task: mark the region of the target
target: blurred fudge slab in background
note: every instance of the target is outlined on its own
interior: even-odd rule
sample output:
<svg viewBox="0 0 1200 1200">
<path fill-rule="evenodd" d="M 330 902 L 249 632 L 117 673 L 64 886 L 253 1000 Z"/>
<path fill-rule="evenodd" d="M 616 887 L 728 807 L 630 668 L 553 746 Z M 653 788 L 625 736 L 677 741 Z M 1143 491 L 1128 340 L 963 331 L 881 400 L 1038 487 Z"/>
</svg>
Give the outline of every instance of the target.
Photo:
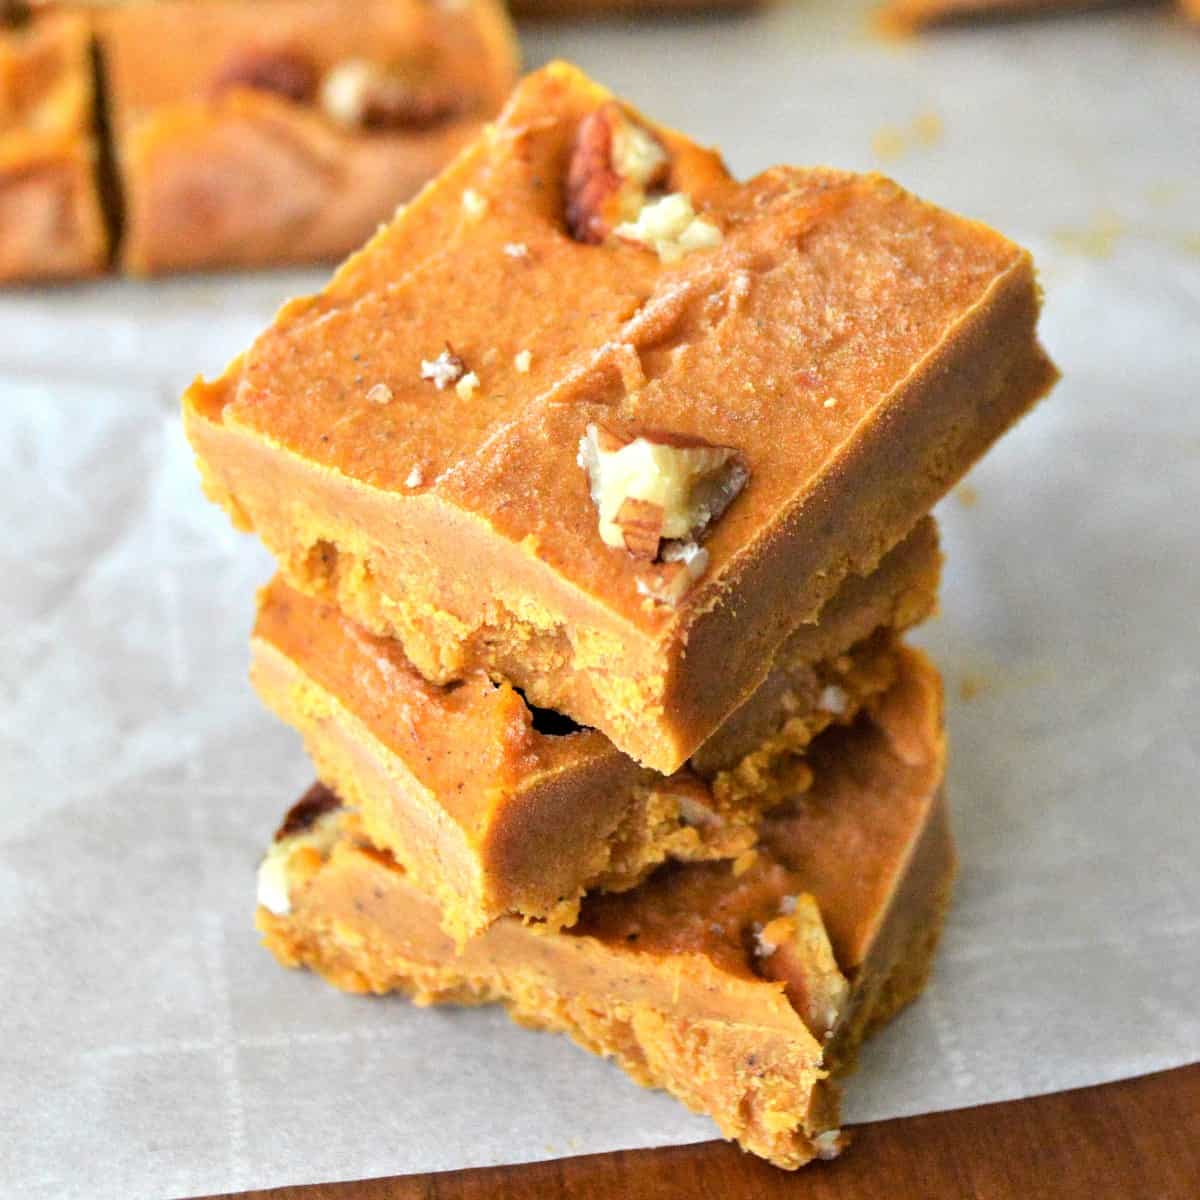
<svg viewBox="0 0 1200 1200">
<path fill-rule="evenodd" d="M 414 0 L 257 0 L 165 0 L 100 8 L 97 17 L 117 163 L 124 190 L 123 266 L 134 273 L 336 259 L 357 247 L 494 116 L 515 79 L 516 47 L 499 0 L 440 5 Z"/>
</svg>

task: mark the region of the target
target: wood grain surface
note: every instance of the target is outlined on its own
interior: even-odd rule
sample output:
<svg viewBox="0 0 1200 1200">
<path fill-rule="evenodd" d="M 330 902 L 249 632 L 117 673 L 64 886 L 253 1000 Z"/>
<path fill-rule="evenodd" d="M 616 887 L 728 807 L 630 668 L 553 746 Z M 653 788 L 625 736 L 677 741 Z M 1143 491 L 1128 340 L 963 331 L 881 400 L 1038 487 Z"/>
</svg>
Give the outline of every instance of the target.
<svg viewBox="0 0 1200 1200">
<path fill-rule="evenodd" d="M 779 1171 L 722 1142 L 648 1151 L 618 1152 L 522 1165 L 240 1193 L 239 1200 L 613 1200 L 722 1197 L 731 1200 L 868 1200 L 916 1200 L 1066 1197 L 1093 1200 L 1200 1200 L 1200 1063 L 1118 1083 L 1030 1099 L 860 1126 L 851 1149 L 837 1162 L 814 1164 L 795 1174 Z"/>
</svg>

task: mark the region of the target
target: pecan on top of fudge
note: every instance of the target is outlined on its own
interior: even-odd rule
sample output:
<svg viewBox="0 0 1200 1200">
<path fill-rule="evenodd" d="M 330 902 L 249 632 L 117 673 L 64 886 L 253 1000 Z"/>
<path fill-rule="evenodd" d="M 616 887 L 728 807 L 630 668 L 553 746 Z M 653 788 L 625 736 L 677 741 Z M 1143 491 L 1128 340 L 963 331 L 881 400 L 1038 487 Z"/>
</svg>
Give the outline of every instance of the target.
<svg viewBox="0 0 1200 1200">
<path fill-rule="evenodd" d="M 185 398 L 185 419 L 210 495 L 264 539 L 294 587 L 333 602 L 375 632 L 399 638 L 414 667 L 437 683 L 479 667 L 522 688 L 529 701 L 601 730 L 624 752 L 662 773 L 677 769 L 764 678 L 776 648 L 853 573 L 865 574 L 1056 377 L 1035 336 L 1040 299 L 1029 255 L 990 229 L 925 204 L 886 179 L 821 169 L 775 168 L 740 184 L 715 154 L 649 121 L 561 62 L 526 77 L 497 121 L 314 296 L 294 301 L 218 381 L 196 383 Z"/>
</svg>

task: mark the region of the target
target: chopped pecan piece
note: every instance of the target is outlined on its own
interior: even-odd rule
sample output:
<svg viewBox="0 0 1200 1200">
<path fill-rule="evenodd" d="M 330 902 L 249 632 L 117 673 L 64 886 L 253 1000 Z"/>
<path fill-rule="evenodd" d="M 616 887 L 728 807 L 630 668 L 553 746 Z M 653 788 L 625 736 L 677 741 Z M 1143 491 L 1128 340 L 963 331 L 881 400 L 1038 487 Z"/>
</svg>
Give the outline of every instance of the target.
<svg viewBox="0 0 1200 1200">
<path fill-rule="evenodd" d="M 663 562 L 675 561 L 690 567 L 699 548 L 687 553 L 682 548 L 695 542 L 726 510 L 746 484 L 750 473 L 735 449 L 710 444 L 701 439 L 667 434 L 645 434 L 627 441 L 601 426 L 590 425 L 580 444 L 578 462 L 588 473 L 591 495 L 599 513 L 599 532 L 607 545 L 627 547 L 634 555 L 652 561 L 660 556 L 662 541 L 679 544 L 678 550 L 661 555 Z M 660 540 L 652 554 L 646 552 L 651 528 Z M 630 544 L 630 527 L 637 548 Z M 640 505 L 654 506 L 655 514 Z"/>
<path fill-rule="evenodd" d="M 662 552 L 663 565 L 650 579 L 639 579 L 636 586 L 639 593 L 659 603 L 673 607 L 677 605 L 703 575 L 707 568 L 709 557 L 708 552 L 694 542 L 684 542 L 673 541 L 667 543 Z"/>
<path fill-rule="evenodd" d="M 602 244 L 620 223 L 636 219 L 650 190 L 665 184 L 669 170 L 669 156 L 657 137 L 632 120 L 617 103 L 611 101 L 600 106 L 581 121 L 568 168 L 566 184 L 566 222 L 569 233 L 578 242 Z"/>
<path fill-rule="evenodd" d="M 273 840 L 279 841 L 302 834 L 311 828 L 320 817 L 341 807 L 341 800 L 324 785 L 318 783 L 313 785 L 288 812 L 275 834 Z"/>
<path fill-rule="evenodd" d="M 312 61 L 299 51 L 286 47 L 251 47 L 237 53 L 227 60 L 212 79 L 210 87 L 211 94 L 218 96 L 236 88 L 245 88 L 272 93 L 301 104 L 310 102 L 315 96 L 318 84 L 318 73 Z"/>
<path fill-rule="evenodd" d="M 18 28 L 28 23 L 32 16 L 32 11 L 27 0 L 0 0 L 0 29 L 9 28 Z"/>
<path fill-rule="evenodd" d="M 633 557 L 652 563 L 658 556 L 664 517 L 664 510 L 662 505 L 628 496 L 622 503 L 613 521 L 620 528 L 625 547 Z"/>
<path fill-rule="evenodd" d="M 839 1021 L 850 987 L 838 966 L 815 897 L 806 893 L 787 899 L 787 910 L 764 926 L 756 934 L 756 954 L 764 961 L 759 968 L 764 974 L 785 984 L 788 998 L 816 1037 L 822 1040 L 831 1033 Z"/>
</svg>

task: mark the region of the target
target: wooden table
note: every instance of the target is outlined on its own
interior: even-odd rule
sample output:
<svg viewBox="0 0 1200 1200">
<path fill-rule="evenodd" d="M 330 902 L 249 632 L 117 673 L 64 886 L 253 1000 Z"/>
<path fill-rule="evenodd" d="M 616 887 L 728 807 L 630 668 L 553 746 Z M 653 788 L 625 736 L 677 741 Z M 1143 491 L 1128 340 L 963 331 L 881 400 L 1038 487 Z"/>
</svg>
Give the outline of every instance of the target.
<svg viewBox="0 0 1200 1200">
<path fill-rule="evenodd" d="M 1200 1200 L 1200 1064 L 1139 1078 L 1032 1099 L 860 1126 L 851 1150 L 835 1163 L 815 1164 L 795 1174 L 778 1171 L 721 1141 L 661 1150 L 610 1153 L 523 1165 L 241 1193 L 239 1200 L 581 1200 L 656 1200 L 719 1197 L 723 1200 L 774 1200 L 777 1196 L 813 1200 L 939 1200 L 1064 1197 L 1101 1200 Z"/>
</svg>

